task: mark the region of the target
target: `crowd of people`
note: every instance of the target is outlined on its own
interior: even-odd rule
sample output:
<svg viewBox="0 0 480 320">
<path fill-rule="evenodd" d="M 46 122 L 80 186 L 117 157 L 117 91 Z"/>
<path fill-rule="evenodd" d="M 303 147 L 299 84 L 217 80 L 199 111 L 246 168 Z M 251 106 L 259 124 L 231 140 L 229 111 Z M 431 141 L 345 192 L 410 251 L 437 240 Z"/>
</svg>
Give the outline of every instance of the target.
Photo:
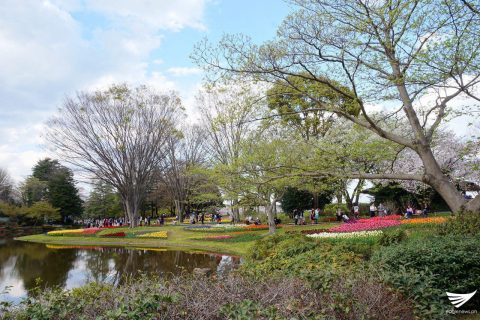
<svg viewBox="0 0 480 320">
<path fill-rule="evenodd" d="M 293 217 L 295 225 L 302 225 L 306 224 L 305 216 L 309 217 L 311 224 L 318 224 L 320 217 L 324 215 L 323 209 L 313 208 L 310 210 L 303 211 L 298 209 L 293 209 Z M 340 205 L 336 210 L 335 215 L 337 221 L 350 222 L 354 221 L 360 218 L 360 207 L 358 203 L 355 203 L 351 208 L 350 212 L 346 212 Z M 369 207 L 368 213 L 371 218 L 376 216 L 383 217 L 392 214 L 392 211 L 382 203 L 378 203 L 378 207 L 373 201 Z M 423 209 L 415 209 L 412 205 L 408 205 L 403 215 L 407 218 L 412 218 L 414 214 L 420 215 L 425 217 L 428 216 L 429 210 L 428 205 L 425 205 Z"/>
<path fill-rule="evenodd" d="M 82 225 L 86 228 L 98 228 L 113 227 L 130 226 L 130 221 L 126 218 L 122 217 L 116 218 L 109 217 L 107 218 L 87 218 L 74 220 L 74 224 Z M 306 224 L 306 215 L 309 219 L 311 224 L 317 224 L 322 216 L 324 216 L 324 211 L 319 208 L 313 208 L 310 210 L 305 210 L 293 209 L 293 217 L 295 225 L 302 225 Z M 209 217 L 203 212 L 197 213 L 193 211 L 186 214 L 184 218 L 191 224 L 205 224 L 208 217 L 214 223 L 221 223 L 222 217 L 220 213 L 216 212 L 212 213 Z M 346 212 L 341 205 L 337 207 L 335 214 L 337 221 L 352 222 L 360 218 L 360 206 L 356 202 L 351 208 L 350 212 Z M 376 205 L 373 201 L 368 208 L 368 213 L 371 218 L 377 216 L 382 217 L 392 214 L 392 211 L 382 203 Z M 155 218 L 151 217 L 138 217 L 137 226 L 164 225 L 166 221 L 166 215 L 162 214 Z M 408 205 L 403 214 L 407 219 L 412 218 L 414 214 L 426 217 L 429 212 L 429 208 L 427 204 L 421 209 L 415 209 L 412 205 Z M 252 224 L 257 225 L 262 224 L 258 217 L 247 216 L 244 223 L 248 225 Z M 281 219 L 275 218 L 275 224 L 281 223 Z M 174 219 L 173 224 L 178 223 L 178 219 Z"/>
</svg>

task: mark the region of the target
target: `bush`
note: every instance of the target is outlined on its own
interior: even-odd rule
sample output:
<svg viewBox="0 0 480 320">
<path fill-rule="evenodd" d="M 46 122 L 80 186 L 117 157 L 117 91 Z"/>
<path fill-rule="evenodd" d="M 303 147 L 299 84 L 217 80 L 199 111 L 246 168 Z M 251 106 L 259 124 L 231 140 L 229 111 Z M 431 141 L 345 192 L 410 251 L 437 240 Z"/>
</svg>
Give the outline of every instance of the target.
<svg viewBox="0 0 480 320">
<path fill-rule="evenodd" d="M 440 318 L 445 317 L 444 309 L 451 306 L 446 297 L 445 291 L 463 293 L 467 293 L 477 290 L 480 286 L 480 248 L 479 244 L 480 237 L 467 237 L 453 236 L 437 237 L 439 236 L 412 241 L 407 241 L 400 244 L 384 247 L 374 253 L 372 259 L 372 264 L 382 275 L 383 279 L 408 297 L 415 301 L 417 311 L 424 318 Z M 464 308 L 480 305 L 480 298 L 476 296 L 466 304 Z"/>
<path fill-rule="evenodd" d="M 407 236 L 405 231 L 401 229 L 394 229 L 396 230 L 384 231 L 383 233 L 379 240 L 379 244 L 383 246 L 387 246 L 400 243 L 401 242 L 406 239 Z"/>
<path fill-rule="evenodd" d="M 464 213 L 460 213 L 455 216 L 450 218 L 447 222 L 439 226 L 438 229 L 439 234 L 444 235 L 450 234 L 459 235 L 476 235 L 480 234 L 480 214 L 471 212 L 466 212 Z"/>
<path fill-rule="evenodd" d="M 309 287 L 305 282 L 294 279 L 267 278 L 263 280 L 255 280 L 234 276 L 218 279 L 186 276 L 167 279 L 142 277 L 138 279 L 127 279 L 126 283 L 117 287 L 105 285 L 91 284 L 70 291 L 50 290 L 45 291 L 36 298 L 30 298 L 2 314 L 3 319 L 32 319 L 45 320 L 50 319 L 65 320 L 82 319 L 86 320 L 101 319 L 137 320 L 144 319 L 327 319 L 413 319 L 407 303 L 397 296 L 390 294 L 386 288 L 367 279 L 360 278 L 350 282 L 336 282 L 334 292 L 323 293 Z"/>
<path fill-rule="evenodd" d="M 139 280 L 131 281 L 117 288 L 93 284 L 71 291 L 47 291 L 40 297 L 21 304 L 18 308 L 13 308 L 4 315 L 4 319 L 77 319 L 80 314 L 83 319 L 250 319 L 368 319 L 413 319 L 407 303 L 397 296 L 392 294 L 383 286 L 364 278 L 335 283 L 335 290 L 328 293 L 322 293 L 308 287 L 304 282 L 292 279 L 270 279 L 266 281 L 256 281 L 252 286 L 252 281 L 241 277 L 230 277 L 219 280 L 187 277 L 180 277 L 169 280 L 143 278 Z"/>
</svg>

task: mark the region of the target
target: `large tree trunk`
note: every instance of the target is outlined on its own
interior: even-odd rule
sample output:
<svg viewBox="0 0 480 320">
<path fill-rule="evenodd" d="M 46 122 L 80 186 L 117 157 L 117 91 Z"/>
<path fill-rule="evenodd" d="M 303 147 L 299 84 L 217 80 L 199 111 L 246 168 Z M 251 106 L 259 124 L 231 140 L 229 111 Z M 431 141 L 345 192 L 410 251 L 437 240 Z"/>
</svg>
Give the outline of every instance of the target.
<svg viewBox="0 0 480 320">
<path fill-rule="evenodd" d="M 418 153 L 424 165 L 425 170 L 424 181 L 427 184 L 433 187 L 442 197 L 453 212 L 458 212 L 463 210 L 466 203 L 466 201 L 464 197 L 454 184 L 442 171 L 435 159 L 430 149 L 431 148 L 419 148 Z M 478 211 L 480 207 L 479 205 L 473 206 L 468 210 Z"/>
<path fill-rule="evenodd" d="M 133 196 L 128 198 L 125 202 L 125 206 L 127 210 L 127 214 L 130 221 L 130 227 L 133 228 L 137 226 L 138 226 L 138 210 L 139 204 L 137 199 L 136 201 L 136 197 Z"/>
<path fill-rule="evenodd" d="M 233 222 L 236 223 L 240 222 L 240 211 L 238 206 L 239 202 L 238 199 L 234 199 L 232 202 L 232 212 Z"/>
<path fill-rule="evenodd" d="M 273 211 L 274 206 L 276 206 L 277 199 L 275 197 L 266 207 L 267 214 L 268 220 L 269 230 L 269 234 L 274 234 L 276 231 L 276 227 L 274 219 L 274 209 Z"/>
<path fill-rule="evenodd" d="M 183 222 L 184 218 L 185 208 L 183 201 L 178 200 L 174 200 L 175 207 L 175 211 L 177 218 L 179 222 Z"/>
</svg>

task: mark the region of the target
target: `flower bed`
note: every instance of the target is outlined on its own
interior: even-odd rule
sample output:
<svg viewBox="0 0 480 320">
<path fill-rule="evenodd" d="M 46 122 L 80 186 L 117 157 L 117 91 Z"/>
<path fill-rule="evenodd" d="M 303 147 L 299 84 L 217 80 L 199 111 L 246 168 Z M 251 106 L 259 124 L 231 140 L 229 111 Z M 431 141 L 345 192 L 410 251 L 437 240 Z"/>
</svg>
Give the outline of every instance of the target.
<svg viewBox="0 0 480 320">
<path fill-rule="evenodd" d="M 311 229 L 309 230 L 300 230 L 301 234 L 307 234 L 305 235 L 311 234 L 326 233 L 330 232 L 330 229 Z"/>
<path fill-rule="evenodd" d="M 375 218 L 365 219 L 361 219 L 356 222 L 348 223 L 344 223 L 338 226 L 329 229 L 330 232 L 352 232 L 361 231 L 374 230 L 386 228 L 400 225 L 402 223 L 396 219 L 381 219 L 384 217 L 377 217 Z"/>
<path fill-rule="evenodd" d="M 104 229 L 105 228 L 87 228 L 89 229 L 84 229 L 82 233 L 84 235 L 92 235 Z"/>
<path fill-rule="evenodd" d="M 443 217 L 432 217 L 430 218 L 420 218 L 406 219 L 401 221 L 401 224 L 421 224 L 438 223 L 442 223 L 447 221 L 447 218 Z"/>
<path fill-rule="evenodd" d="M 157 232 L 152 232 L 139 235 L 138 236 L 138 237 L 143 238 L 160 238 L 167 239 L 168 237 L 168 232 L 166 231 L 159 231 Z"/>
<path fill-rule="evenodd" d="M 220 235 L 216 236 L 208 236 L 202 239 L 207 240 L 218 240 L 229 239 L 233 237 L 230 235 Z"/>
<path fill-rule="evenodd" d="M 183 229 L 187 231 L 214 233 L 217 232 L 219 233 L 224 232 L 237 231 L 241 231 L 245 230 L 245 225 L 220 225 L 216 224 L 218 225 L 212 225 L 202 226 L 204 225 L 196 226 L 188 226 Z"/>
<path fill-rule="evenodd" d="M 66 236 L 75 235 L 81 235 L 84 231 L 84 229 L 68 229 L 66 230 L 61 230 L 51 231 L 47 233 L 47 235 L 54 236 L 61 236 L 68 235 Z"/>
<path fill-rule="evenodd" d="M 100 237 L 126 237 L 126 233 L 124 232 L 115 232 L 117 233 L 112 233 L 100 235 Z"/>
<path fill-rule="evenodd" d="M 374 230 L 372 231 L 366 231 L 350 232 L 346 233 L 324 232 L 312 234 L 308 234 L 307 237 L 316 238 L 352 238 L 367 237 L 371 237 L 380 236 L 384 233 L 380 230 Z"/>
<path fill-rule="evenodd" d="M 269 228 L 269 226 L 267 225 L 249 225 L 244 228 L 246 230 L 268 230 Z M 277 228 L 278 229 L 279 229 L 282 227 L 278 225 Z"/>
</svg>

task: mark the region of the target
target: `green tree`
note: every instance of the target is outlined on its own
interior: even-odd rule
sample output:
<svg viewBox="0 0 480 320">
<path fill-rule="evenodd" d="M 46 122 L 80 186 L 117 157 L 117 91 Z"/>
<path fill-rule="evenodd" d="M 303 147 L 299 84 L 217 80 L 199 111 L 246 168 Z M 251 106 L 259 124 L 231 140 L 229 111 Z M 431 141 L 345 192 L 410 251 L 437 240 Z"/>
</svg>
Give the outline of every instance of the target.
<svg viewBox="0 0 480 320">
<path fill-rule="evenodd" d="M 57 160 L 47 159 L 39 160 L 33 168 L 32 178 L 45 183 L 46 187 L 43 196 L 52 206 L 59 209 L 61 214 L 64 219 L 69 216 L 77 216 L 82 214 L 83 210 L 82 201 L 79 195 L 78 189 L 75 184 L 73 173 L 70 169 L 61 165 Z M 29 202 L 30 207 L 34 202 Z M 33 201 L 37 201 L 41 199 L 36 199 Z"/>
<path fill-rule="evenodd" d="M 29 207 L 30 206 L 39 201 L 46 200 L 47 196 L 46 197 L 48 186 L 48 182 L 39 180 L 39 179 L 30 175 L 20 186 L 20 191 L 22 199 L 23 204 Z"/>
<path fill-rule="evenodd" d="M 294 209 L 305 210 L 309 209 L 314 208 L 314 194 L 310 191 L 301 189 L 293 187 L 287 187 L 281 201 L 282 210 L 289 214 L 293 212 Z M 332 198 L 332 191 L 325 191 L 317 194 L 318 207 L 323 208 L 326 204 L 331 202 Z"/>
<path fill-rule="evenodd" d="M 372 132 L 382 138 L 413 151 L 421 160 L 422 172 L 418 174 L 388 170 L 380 172 L 350 172 L 352 178 L 370 179 L 410 180 L 422 182 L 431 186 L 445 199 L 452 211 L 470 210 L 480 213 L 480 195 L 469 201 L 457 189 L 454 181 L 443 172 L 432 149 L 432 140 L 436 131 L 453 114 L 475 114 L 477 105 L 471 103 L 465 111 L 458 107 L 462 98 L 468 96 L 479 101 L 475 88 L 480 82 L 480 44 L 478 37 L 480 26 L 475 6 L 467 6 L 471 2 L 446 1 L 396 0 L 380 1 L 294 0 L 297 9 L 285 19 L 278 31 L 278 38 L 259 46 L 252 43 L 249 37 L 226 35 L 217 46 L 211 46 L 207 40 L 197 45 L 194 59 L 214 76 L 220 75 L 235 80 L 251 79 L 273 83 L 280 80 L 284 86 L 300 91 L 316 102 L 316 109 L 331 112 Z M 300 77 L 310 82 L 326 85 L 345 98 L 357 103 L 360 111 L 358 115 L 323 101 L 288 79 L 292 76 Z M 388 106 L 388 114 L 379 117 L 372 109 L 375 104 Z M 396 119 L 404 128 L 394 130 L 386 125 L 386 119 Z M 421 101 L 427 95 L 431 95 L 429 101 Z"/>
<path fill-rule="evenodd" d="M 35 221 L 35 223 L 43 221 L 57 221 L 63 218 L 58 208 L 54 208 L 51 204 L 45 201 L 38 201 L 31 206 L 26 209 L 26 216 L 31 219 Z"/>
<path fill-rule="evenodd" d="M 85 215 L 89 217 L 118 217 L 123 215 L 123 209 L 120 197 L 117 193 L 112 186 L 102 181 L 98 181 L 94 183 L 94 187 L 85 203 Z"/>
</svg>

